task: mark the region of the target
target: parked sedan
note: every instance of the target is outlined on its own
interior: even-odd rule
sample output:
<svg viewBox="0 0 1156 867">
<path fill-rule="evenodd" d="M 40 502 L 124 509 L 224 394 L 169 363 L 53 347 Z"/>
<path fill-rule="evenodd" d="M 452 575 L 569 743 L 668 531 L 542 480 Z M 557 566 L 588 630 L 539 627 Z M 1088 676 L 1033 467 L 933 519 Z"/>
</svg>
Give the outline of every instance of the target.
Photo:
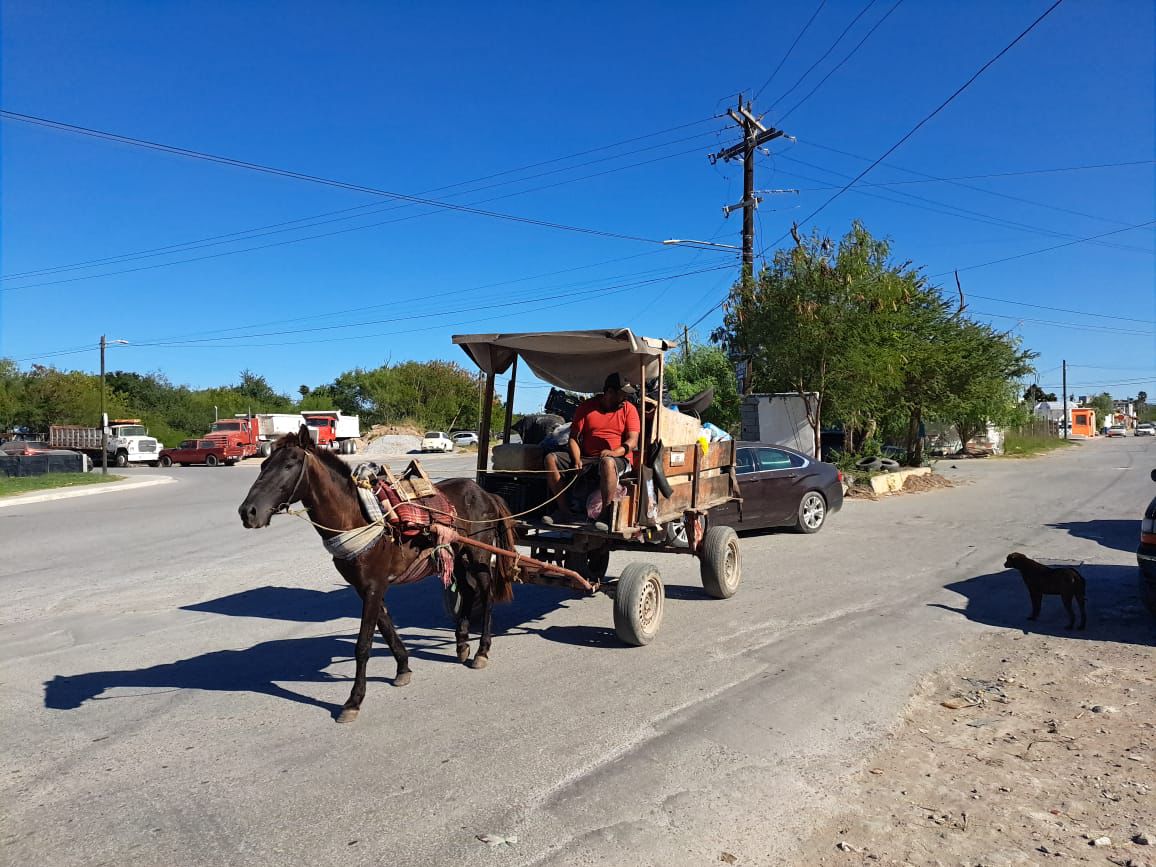
<svg viewBox="0 0 1156 867">
<path fill-rule="evenodd" d="M 1108 437 L 1126 437 L 1126 429 L 1124 425 L 1120 424 L 1121 425 L 1115 425 L 1109 426 L 1106 435 Z"/>
<path fill-rule="evenodd" d="M 452 434 L 452 439 L 455 446 L 477 446 L 479 443 L 479 437 L 477 433 L 470 431 L 459 431 Z"/>
<path fill-rule="evenodd" d="M 798 452 L 782 446 L 753 442 L 740 442 L 737 447 L 736 468 L 743 503 L 741 521 L 737 504 L 732 503 L 710 510 L 711 523 L 731 526 L 738 530 L 749 530 L 776 527 L 794 527 L 804 533 L 815 533 L 823 527 L 829 515 L 840 510 L 843 503 L 842 474 L 835 466 L 817 461 Z"/>
<path fill-rule="evenodd" d="M 225 445 L 213 440 L 184 440 L 175 448 L 163 449 L 159 455 L 159 462 L 164 468 L 177 464 L 184 466 L 199 464 L 214 467 L 221 465 L 231 466 L 244 457 L 241 447 L 233 445 Z"/>
<path fill-rule="evenodd" d="M 454 442 L 445 432 L 437 431 L 427 431 L 421 441 L 419 447 L 421 452 L 452 452 L 454 449 Z"/>
<path fill-rule="evenodd" d="M 1134 436 L 1138 437 L 1143 436 L 1156 436 L 1156 423 L 1148 422 L 1137 425 L 1134 432 Z"/>
</svg>

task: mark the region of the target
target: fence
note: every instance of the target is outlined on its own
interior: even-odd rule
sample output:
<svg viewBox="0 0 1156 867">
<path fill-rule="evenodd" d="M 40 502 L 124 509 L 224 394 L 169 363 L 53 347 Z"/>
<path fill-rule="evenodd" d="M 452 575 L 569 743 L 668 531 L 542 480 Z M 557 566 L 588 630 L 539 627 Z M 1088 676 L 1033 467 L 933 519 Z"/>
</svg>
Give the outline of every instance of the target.
<svg viewBox="0 0 1156 867">
<path fill-rule="evenodd" d="M 52 473 L 86 472 L 89 465 L 87 456 L 79 453 L 67 454 L 7 455 L 0 455 L 0 474 L 12 477 L 36 476 Z"/>
</svg>

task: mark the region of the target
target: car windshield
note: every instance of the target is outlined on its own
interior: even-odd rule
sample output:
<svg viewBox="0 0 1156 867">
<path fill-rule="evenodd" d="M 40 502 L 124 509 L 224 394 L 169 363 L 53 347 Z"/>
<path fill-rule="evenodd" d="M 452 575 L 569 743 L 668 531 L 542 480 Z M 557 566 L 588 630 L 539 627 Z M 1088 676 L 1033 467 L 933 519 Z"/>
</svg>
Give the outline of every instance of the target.
<svg viewBox="0 0 1156 867">
<path fill-rule="evenodd" d="M 319 418 L 308 418 L 307 421 L 308 426 L 317 428 L 327 426 L 327 419 Z"/>
<path fill-rule="evenodd" d="M 146 436 L 146 430 L 143 425 L 123 425 L 116 428 L 119 436 Z"/>
<path fill-rule="evenodd" d="M 212 424 L 210 430 L 211 432 L 226 431 L 238 431 L 242 429 L 241 421 L 219 421 Z"/>
</svg>

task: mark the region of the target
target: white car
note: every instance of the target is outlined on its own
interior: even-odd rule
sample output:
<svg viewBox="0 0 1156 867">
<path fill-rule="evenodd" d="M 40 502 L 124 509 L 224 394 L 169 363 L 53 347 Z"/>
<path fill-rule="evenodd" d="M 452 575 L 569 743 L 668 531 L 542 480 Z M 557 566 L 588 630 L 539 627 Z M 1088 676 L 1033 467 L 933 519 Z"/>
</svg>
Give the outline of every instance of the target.
<svg viewBox="0 0 1156 867">
<path fill-rule="evenodd" d="M 452 435 L 453 443 L 457 446 L 475 446 L 479 444 L 479 437 L 477 433 L 470 431 L 459 431 Z"/>
<path fill-rule="evenodd" d="M 1143 436 L 1156 436 L 1156 423 L 1147 422 L 1137 425 L 1134 432 L 1134 436 L 1138 437 Z"/>
<path fill-rule="evenodd" d="M 427 431 L 421 441 L 419 447 L 421 452 L 452 452 L 454 449 L 454 442 L 445 432 L 437 431 Z"/>
</svg>

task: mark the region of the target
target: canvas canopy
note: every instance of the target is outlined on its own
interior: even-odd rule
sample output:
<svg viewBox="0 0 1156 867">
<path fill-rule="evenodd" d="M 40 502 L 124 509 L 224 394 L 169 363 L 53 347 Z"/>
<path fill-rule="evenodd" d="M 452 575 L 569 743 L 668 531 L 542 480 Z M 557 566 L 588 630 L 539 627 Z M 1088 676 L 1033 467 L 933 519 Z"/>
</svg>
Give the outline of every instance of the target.
<svg viewBox="0 0 1156 867">
<path fill-rule="evenodd" d="M 537 377 L 553 386 L 581 393 L 601 392 L 606 376 L 617 371 L 624 380 L 639 386 L 639 371 L 645 361 L 645 379 L 658 377 L 661 354 L 677 345 L 665 340 L 636 336 L 628 329 L 609 329 L 604 330 L 456 335 L 451 339 L 464 350 L 481 370 L 489 374 L 501 374 L 508 370 L 516 357 L 520 357 Z"/>
</svg>

